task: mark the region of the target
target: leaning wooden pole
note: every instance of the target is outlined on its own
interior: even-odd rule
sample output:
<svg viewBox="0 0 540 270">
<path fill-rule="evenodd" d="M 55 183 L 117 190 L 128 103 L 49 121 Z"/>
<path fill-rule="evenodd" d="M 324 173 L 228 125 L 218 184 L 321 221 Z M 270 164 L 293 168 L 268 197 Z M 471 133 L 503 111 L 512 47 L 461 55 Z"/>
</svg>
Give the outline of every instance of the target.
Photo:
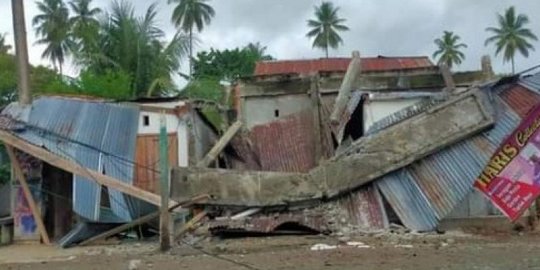
<svg viewBox="0 0 540 270">
<path fill-rule="evenodd" d="M 24 194 L 27 202 L 29 206 L 41 237 L 44 244 L 49 245 L 51 244 L 49 236 L 47 232 L 39 209 L 33 197 L 20 163 L 17 158 L 14 150 L 12 146 L 6 145 L 6 150 L 11 161 L 11 162 L 15 176 L 18 180 L 21 185 Z"/>
<path fill-rule="evenodd" d="M 165 251 L 169 250 L 171 246 L 170 242 L 169 221 L 169 187 L 170 173 L 168 161 L 168 140 L 165 114 L 162 114 L 160 118 L 159 152 L 160 156 L 159 160 L 160 168 L 160 185 L 161 197 L 160 220 L 160 245 L 161 251 Z"/>
<path fill-rule="evenodd" d="M 18 74 L 18 92 L 20 104 L 27 105 L 31 103 L 30 87 L 29 82 L 29 70 L 28 53 L 26 32 L 23 0 L 12 0 L 12 13 L 14 32 L 15 43 Z"/>
</svg>

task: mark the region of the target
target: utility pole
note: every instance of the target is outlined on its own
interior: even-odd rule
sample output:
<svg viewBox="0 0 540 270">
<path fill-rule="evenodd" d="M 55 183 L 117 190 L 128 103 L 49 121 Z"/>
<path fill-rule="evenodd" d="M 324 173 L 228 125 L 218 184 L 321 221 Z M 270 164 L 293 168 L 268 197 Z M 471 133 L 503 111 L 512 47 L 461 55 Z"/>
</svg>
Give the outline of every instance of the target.
<svg viewBox="0 0 540 270">
<path fill-rule="evenodd" d="M 25 25 L 25 21 L 23 0 L 12 0 L 12 12 L 14 32 L 15 44 L 18 72 L 18 85 L 19 103 L 23 105 L 29 105 L 31 101 L 29 79 L 29 67 L 28 56 L 27 39 Z"/>
<path fill-rule="evenodd" d="M 160 177 L 160 192 L 161 196 L 160 219 L 160 245 L 161 251 L 166 251 L 170 249 L 171 245 L 170 241 L 169 222 L 169 185 L 170 173 L 168 161 L 168 139 L 166 123 L 166 118 L 165 113 L 162 113 L 160 117 L 160 125 L 159 148 Z"/>
</svg>

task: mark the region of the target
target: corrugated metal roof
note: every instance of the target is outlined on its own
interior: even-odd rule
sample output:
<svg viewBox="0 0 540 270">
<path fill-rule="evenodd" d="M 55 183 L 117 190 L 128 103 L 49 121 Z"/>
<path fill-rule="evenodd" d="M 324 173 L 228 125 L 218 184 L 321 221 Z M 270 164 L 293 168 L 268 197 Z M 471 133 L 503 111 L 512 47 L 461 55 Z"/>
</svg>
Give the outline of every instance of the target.
<svg viewBox="0 0 540 270">
<path fill-rule="evenodd" d="M 540 73 L 536 73 L 536 74 L 529 76 L 527 76 L 520 78 L 520 82 L 519 83 L 523 86 L 538 93 L 540 93 Z"/>
<path fill-rule="evenodd" d="M 494 128 L 481 134 L 455 144 L 412 164 L 405 168 L 389 174 L 376 181 L 377 186 L 404 224 L 409 228 L 420 231 L 428 231 L 434 229 L 440 220 L 450 213 L 470 192 L 474 181 L 487 163 L 492 154 L 507 135 L 516 128 L 520 121 L 520 117 L 500 97 L 495 98 L 497 110 L 497 120 Z"/>
<path fill-rule="evenodd" d="M 381 196 L 377 188 L 371 185 L 367 186 L 358 191 L 344 197 L 339 200 L 338 205 L 347 211 L 351 223 L 367 230 L 382 229 L 388 228 L 388 220 Z"/>
<path fill-rule="evenodd" d="M 345 72 L 352 58 L 322 58 L 319 59 L 284 60 L 257 62 L 254 73 L 255 76 L 281 75 L 288 74 L 308 75 L 315 72 Z M 406 70 L 431 68 L 435 67 L 429 58 L 425 56 L 415 57 L 388 57 L 381 56 L 377 57 L 363 57 L 361 62 L 362 68 L 362 72 L 376 72 L 385 71 Z"/>
<path fill-rule="evenodd" d="M 269 171 L 298 172 L 307 172 L 315 166 L 314 150 L 313 117 L 311 111 L 306 111 L 294 114 L 273 122 L 253 127 L 250 132 L 251 141 L 253 142 L 260 161 L 261 169 Z"/>
<path fill-rule="evenodd" d="M 510 89 L 501 92 L 500 95 L 505 101 L 507 103 L 522 117 L 526 115 L 536 104 L 540 102 L 540 96 L 527 88 L 520 85 L 516 85 Z"/>
<path fill-rule="evenodd" d="M 43 97 L 34 101 L 28 118 L 28 126 L 23 130 L 19 130 L 16 134 L 30 143 L 41 146 L 56 154 L 75 161 L 86 168 L 103 172 L 131 184 L 133 176 L 133 166 L 127 162 L 119 162 L 118 158 L 128 160 L 133 160 L 138 123 L 138 107 L 118 104 L 94 102 L 85 100 L 56 97 Z M 83 217 L 93 221 L 118 222 L 132 220 L 127 201 L 122 196 L 113 190 L 109 190 L 109 199 L 113 211 L 117 216 L 113 218 L 103 218 L 111 215 L 101 215 L 100 207 L 101 203 L 101 187 L 94 181 L 83 176 L 74 175 L 73 204 L 74 211 Z M 113 154 L 115 158 L 108 156 Z"/>
</svg>

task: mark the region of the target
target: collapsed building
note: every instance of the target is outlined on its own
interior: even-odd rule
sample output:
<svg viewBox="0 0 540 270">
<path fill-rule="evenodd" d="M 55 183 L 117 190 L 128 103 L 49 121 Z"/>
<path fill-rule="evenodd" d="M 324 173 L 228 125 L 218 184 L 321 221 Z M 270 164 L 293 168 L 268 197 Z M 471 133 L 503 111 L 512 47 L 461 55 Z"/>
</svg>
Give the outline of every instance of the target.
<svg viewBox="0 0 540 270">
<path fill-rule="evenodd" d="M 311 232 L 333 231 L 350 225 L 363 231 L 387 229 L 391 223 L 400 223 L 413 231 L 432 231 L 445 219 L 492 216 L 500 214 L 484 197 L 472 189 L 473 182 L 501 142 L 540 99 L 540 73 L 533 76 L 519 75 L 494 81 L 489 59 L 483 58 L 481 71 L 452 73 L 447 68 L 435 66 L 427 57 L 385 57 L 361 58 L 357 55 L 352 58 L 261 62 L 257 64 L 254 76 L 243 80 L 233 87 L 231 95 L 236 117 L 227 117 L 229 128 L 222 135 L 197 109 L 197 103 L 176 98 L 142 99 L 124 103 L 63 97 L 40 97 L 27 108 L 12 104 L 1 113 L 0 140 L 15 150 L 15 159 L 23 170 L 15 177 L 27 181 L 32 190 L 31 196 L 26 194 L 22 183 L 14 186 L 13 214 L 16 239 L 38 240 L 49 234 L 63 245 L 84 240 L 111 228 L 123 228 L 120 224 L 138 221 L 152 215 L 160 204 L 159 187 L 158 148 L 159 118 L 166 115 L 169 164 L 172 168 L 169 207 L 207 193 L 212 198 L 196 206 L 212 217 L 208 224 L 212 233 L 273 233 L 300 229 Z M 28 196 L 33 197 L 41 210 L 37 213 L 31 209 Z M 41 231 L 36 215 L 45 217 L 45 228 Z"/>
<path fill-rule="evenodd" d="M 355 82 L 336 124 L 331 123 L 339 85 L 343 85 L 340 76 L 332 85 L 332 73 L 322 73 L 304 77 L 287 76 L 255 78 L 254 82 L 241 84 L 237 91 L 240 97 L 240 115 L 246 126 L 252 150 L 260 160 L 260 167 L 249 170 L 219 170 L 195 168 L 177 169 L 173 178 L 172 198 L 179 200 L 201 192 L 211 194 L 216 198 L 207 205 L 249 213 L 253 216 L 240 221 L 229 218 L 219 219 L 211 226 L 216 233 L 241 230 L 268 232 L 268 223 L 278 228 L 275 221 L 298 223 L 304 227 L 321 231 L 331 225 L 320 221 L 321 216 L 330 220 L 334 227 L 352 225 L 369 231 L 388 228 L 390 220 L 400 223 L 412 230 L 425 231 L 435 230 L 442 220 L 497 216 L 501 213 L 485 198 L 473 189 L 473 183 L 503 139 L 511 133 L 530 109 L 537 104 L 539 74 L 532 76 L 516 76 L 493 82 L 489 60 L 484 57 L 481 71 L 449 75 L 444 68 L 433 67 L 409 74 L 405 71 L 362 74 Z M 317 211 L 296 211 L 300 209 L 321 209 L 326 209 L 313 216 Z"/>
</svg>

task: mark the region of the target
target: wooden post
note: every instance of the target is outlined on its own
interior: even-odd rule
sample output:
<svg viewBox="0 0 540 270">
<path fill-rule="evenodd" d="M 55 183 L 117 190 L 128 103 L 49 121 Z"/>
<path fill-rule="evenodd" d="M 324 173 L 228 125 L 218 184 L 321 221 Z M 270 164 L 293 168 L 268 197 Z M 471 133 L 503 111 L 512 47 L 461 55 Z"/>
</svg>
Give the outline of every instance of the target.
<svg viewBox="0 0 540 270">
<path fill-rule="evenodd" d="M 160 121 L 159 151 L 160 155 L 160 188 L 161 192 L 160 225 L 160 245 L 161 251 L 166 251 L 170 249 L 171 245 L 170 241 L 169 222 L 169 213 L 168 209 L 169 195 L 169 187 L 170 173 L 168 159 L 168 138 L 167 133 L 166 118 L 165 114 L 161 114 Z"/>
<path fill-rule="evenodd" d="M 314 136 L 315 160 L 317 166 L 322 156 L 321 122 L 320 121 L 320 111 L 319 88 L 319 78 L 318 74 L 311 77 L 311 81 L 310 92 L 312 104 L 313 120 L 314 125 L 313 134 Z"/>
<path fill-rule="evenodd" d="M 14 171 L 15 176 L 19 181 L 21 185 L 22 189 L 31 211 L 41 236 L 44 244 L 49 245 L 51 244 L 49 236 L 47 232 L 39 210 L 36 204 L 29 187 L 20 164 L 15 154 L 13 147 L 6 145 L 6 150 L 8 154 L 12 164 Z"/>
<path fill-rule="evenodd" d="M 31 103 L 29 79 L 29 67 L 28 56 L 27 41 L 25 23 L 23 0 L 12 0 L 12 16 L 13 22 L 15 43 L 17 63 L 18 73 L 18 80 L 19 102 L 23 105 L 27 105 Z"/>
<path fill-rule="evenodd" d="M 207 167 L 221 152 L 240 129 L 242 125 L 241 121 L 236 121 L 224 134 L 202 160 L 197 163 L 197 167 Z"/>
</svg>

